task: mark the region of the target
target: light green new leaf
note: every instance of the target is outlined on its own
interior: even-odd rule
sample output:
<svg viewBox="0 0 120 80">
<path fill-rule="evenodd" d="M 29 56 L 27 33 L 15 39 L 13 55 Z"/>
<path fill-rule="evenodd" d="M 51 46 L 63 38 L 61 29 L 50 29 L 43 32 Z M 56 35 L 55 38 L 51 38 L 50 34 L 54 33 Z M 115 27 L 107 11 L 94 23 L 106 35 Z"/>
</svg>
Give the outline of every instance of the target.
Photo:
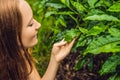
<svg viewBox="0 0 120 80">
<path fill-rule="evenodd" d="M 114 55 L 110 57 L 109 57 L 107 61 L 105 61 L 105 63 L 103 65 L 101 70 L 99 71 L 101 75 L 103 75 L 109 73 L 117 71 L 116 70 L 117 65 L 119 65 L 120 63 L 120 55 Z"/>
<path fill-rule="evenodd" d="M 66 2 L 66 0 L 61 0 L 61 1 L 64 5 Z"/>
<path fill-rule="evenodd" d="M 116 17 L 110 15 L 104 14 L 101 15 L 97 15 L 89 16 L 83 19 L 86 20 L 92 20 L 105 21 L 103 20 L 108 21 L 115 21 L 120 22 L 120 20 Z"/>
<path fill-rule="evenodd" d="M 65 6 L 65 5 L 58 3 L 60 4 L 56 3 L 46 3 L 46 6 L 53 7 L 57 9 L 62 8 L 66 7 Z"/>
<path fill-rule="evenodd" d="M 56 11 L 48 11 L 47 13 L 46 11 L 45 17 L 47 17 L 51 16 L 51 15 L 56 13 Z"/>
<path fill-rule="evenodd" d="M 69 7 L 70 5 L 70 1 L 68 0 L 61 0 L 62 3 Z"/>
<path fill-rule="evenodd" d="M 75 7 L 78 12 L 85 11 L 86 10 L 84 6 L 80 3 L 79 2 L 71 1 L 71 4 Z"/>
<path fill-rule="evenodd" d="M 79 26 L 79 30 L 84 34 L 85 34 L 89 31 L 87 29 L 80 27 Z"/>
<path fill-rule="evenodd" d="M 113 4 L 108 10 L 108 11 L 115 12 L 120 12 L 120 3 L 115 3 L 117 4 Z"/>
<path fill-rule="evenodd" d="M 99 0 L 88 0 L 88 3 L 91 8 L 94 8 L 94 4 Z"/>
</svg>

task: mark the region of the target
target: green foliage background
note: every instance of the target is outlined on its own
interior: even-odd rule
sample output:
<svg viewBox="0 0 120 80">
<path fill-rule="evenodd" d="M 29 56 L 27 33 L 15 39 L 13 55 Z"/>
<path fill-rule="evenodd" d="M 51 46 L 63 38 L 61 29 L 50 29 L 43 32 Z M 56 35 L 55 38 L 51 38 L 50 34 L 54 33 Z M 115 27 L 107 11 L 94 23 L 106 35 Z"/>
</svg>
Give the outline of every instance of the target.
<svg viewBox="0 0 120 80">
<path fill-rule="evenodd" d="M 72 52 L 79 52 L 79 53 L 84 56 L 78 61 L 78 64 L 76 64 L 75 69 L 78 70 L 87 65 L 92 72 L 94 64 L 93 62 L 92 64 L 92 57 L 94 57 L 94 55 L 103 54 L 107 54 L 111 53 L 112 54 L 103 64 L 100 69 L 99 73 L 102 77 L 102 75 L 111 74 L 111 78 L 110 76 L 108 80 L 120 80 L 120 75 L 119 77 L 120 71 L 120 14 L 120 9 L 119 4 L 120 6 L 120 0 L 27 0 L 31 5 L 33 9 L 34 13 L 34 17 L 42 24 L 42 26 L 39 32 L 39 44 L 35 47 L 33 52 L 38 54 L 34 54 L 38 62 L 37 66 L 39 66 L 38 70 L 39 70 L 41 75 L 43 75 L 44 71 L 47 68 L 41 66 L 47 66 L 49 59 L 50 52 L 51 46 L 54 42 L 59 41 L 63 38 L 65 38 L 65 40 L 69 42 L 75 37 L 77 38 L 77 41 L 74 46 L 72 50 Z"/>
</svg>

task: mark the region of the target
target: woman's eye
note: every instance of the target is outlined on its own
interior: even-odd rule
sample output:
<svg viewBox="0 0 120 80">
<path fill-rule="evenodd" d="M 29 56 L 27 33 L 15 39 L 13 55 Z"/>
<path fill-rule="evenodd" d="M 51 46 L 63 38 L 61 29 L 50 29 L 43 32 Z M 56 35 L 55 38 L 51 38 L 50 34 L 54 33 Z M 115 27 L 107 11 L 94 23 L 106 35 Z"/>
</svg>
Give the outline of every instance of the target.
<svg viewBox="0 0 120 80">
<path fill-rule="evenodd" d="M 32 23 L 27 26 L 33 26 L 34 23 Z"/>
</svg>

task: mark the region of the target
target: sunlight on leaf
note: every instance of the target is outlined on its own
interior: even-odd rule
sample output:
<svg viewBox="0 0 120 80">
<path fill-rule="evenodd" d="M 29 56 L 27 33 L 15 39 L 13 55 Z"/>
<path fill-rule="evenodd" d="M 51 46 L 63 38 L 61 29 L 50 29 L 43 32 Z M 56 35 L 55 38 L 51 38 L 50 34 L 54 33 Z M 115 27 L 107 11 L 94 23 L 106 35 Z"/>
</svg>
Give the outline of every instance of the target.
<svg viewBox="0 0 120 80">
<path fill-rule="evenodd" d="M 117 3 L 113 5 L 108 9 L 108 11 L 115 12 L 120 12 L 120 3 Z"/>
<path fill-rule="evenodd" d="M 120 22 L 120 20 L 116 17 L 110 15 L 104 14 L 101 15 L 97 15 L 89 16 L 83 19 L 86 20 L 92 20 L 105 21 L 103 20 L 108 21 L 115 21 Z"/>
</svg>

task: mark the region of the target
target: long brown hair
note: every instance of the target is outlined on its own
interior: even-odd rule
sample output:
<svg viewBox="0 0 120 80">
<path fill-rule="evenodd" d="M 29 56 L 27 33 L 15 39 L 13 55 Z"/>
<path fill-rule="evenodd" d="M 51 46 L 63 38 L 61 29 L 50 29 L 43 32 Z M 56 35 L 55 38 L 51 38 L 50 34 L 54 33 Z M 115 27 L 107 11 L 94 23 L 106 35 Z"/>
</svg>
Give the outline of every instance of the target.
<svg viewBox="0 0 120 80">
<path fill-rule="evenodd" d="M 27 49 L 24 48 L 21 40 L 21 36 L 22 22 L 22 17 L 21 13 L 19 9 L 19 0 L 0 0 L 0 80 L 29 80 L 29 75 L 32 70 L 32 59 L 29 53 L 28 53 Z M 22 49 L 24 53 L 24 54 L 21 53 L 21 49 L 20 46 L 21 44 Z M 26 63 L 28 63 L 30 67 L 29 71 L 28 68 L 28 67 Z M 18 44 L 19 41 L 20 44 Z"/>
</svg>

